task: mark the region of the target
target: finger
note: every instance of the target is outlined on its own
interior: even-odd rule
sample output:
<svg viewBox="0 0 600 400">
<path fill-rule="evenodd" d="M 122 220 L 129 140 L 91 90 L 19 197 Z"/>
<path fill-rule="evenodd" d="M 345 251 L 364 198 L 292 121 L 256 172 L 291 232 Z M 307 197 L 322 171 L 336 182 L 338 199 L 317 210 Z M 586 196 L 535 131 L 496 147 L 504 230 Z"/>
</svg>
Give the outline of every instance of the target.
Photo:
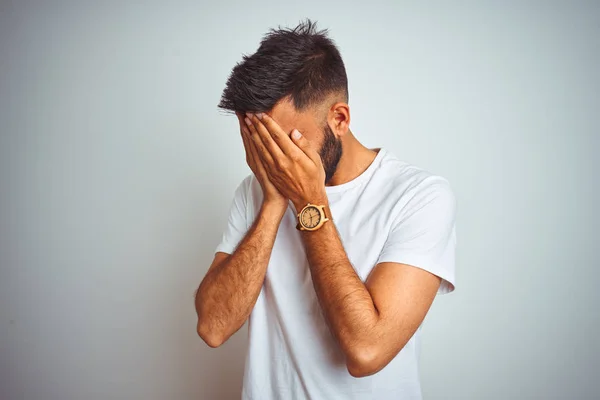
<svg viewBox="0 0 600 400">
<path fill-rule="evenodd" d="M 241 124 L 242 122 L 241 129 L 242 135 L 249 165 L 257 177 L 269 177 L 268 171 L 265 167 L 262 160 L 258 154 L 256 146 L 250 138 L 251 134 L 243 119 L 244 118 L 240 118 Z"/>
<path fill-rule="evenodd" d="M 245 151 L 246 157 L 247 162 L 251 168 L 256 162 L 253 149 L 251 145 L 250 138 L 250 133 L 246 126 L 244 119 L 242 115 L 236 113 L 237 116 L 240 123 L 240 134 L 242 138 Z"/>
<path fill-rule="evenodd" d="M 256 162 L 258 157 L 255 153 L 254 147 L 252 144 L 250 137 L 250 133 L 244 125 L 242 128 L 242 136 L 246 153 L 247 159 L 250 165 L 251 166 L 256 165 Z"/>
<path fill-rule="evenodd" d="M 297 129 L 293 129 L 291 136 L 291 139 L 298 149 L 300 150 L 317 165 L 320 165 L 322 162 L 321 158 L 318 152 L 314 148 L 309 140 L 304 137 Z"/>
<path fill-rule="evenodd" d="M 287 159 L 286 155 L 275 141 L 271 135 L 269 131 L 262 123 L 255 114 L 247 113 L 247 118 L 249 118 L 262 141 L 265 148 L 269 151 L 275 161 Z M 260 116 L 265 115 L 263 114 L 259 114 Z"/>
<path fill-rule="evenodd" d="M 273 178 L 271 175 L 269 170 L 265 165 L 258 155 L 256 155 L 257 163 L 256 161 L 256 166 L 258 174 L 262 176 L 262 177 L 270 182 L 272 182 Z M 254 145 L 251 146 L 254 147 Z"/>
<path fill-rule="evenodd" d="M 257 171 L 257 174 L 271 181 L 273 178 L 270 172 L 270 169 L 266 167 L 265 162 L 261 157 L 257 148 L 256 144 L 253 139 L 248 139 L 250 151 L 255 162 L 254 164 Z M 256 139 L 256 140 L 260 142 L 260 139 Z"/>
<path fill-rule="evenodd" d="M 266 148 L 260 136 L 251 120 L 246 116 L 245 121 L 247 128 L 250 132 L 250 138 L 253 145 L 254 145 L 258 155 L 265 165 L 270 167 L 275 164 L 272 156 L 270 152 Z"/>
<path fill-rule="evenodd" d="M 266 131 L 272 139 L 282 151 L 285 154 L 293 158 L 293 156 L 299 156 L 301 155 L 287 133 L 277 124 L 275 120 L 268 115 L 264 113 L 257 113 L 256 116 L 259 122 L 259 134 L 260 132 L 260 125 L 263 125 Z"/>
</svg>

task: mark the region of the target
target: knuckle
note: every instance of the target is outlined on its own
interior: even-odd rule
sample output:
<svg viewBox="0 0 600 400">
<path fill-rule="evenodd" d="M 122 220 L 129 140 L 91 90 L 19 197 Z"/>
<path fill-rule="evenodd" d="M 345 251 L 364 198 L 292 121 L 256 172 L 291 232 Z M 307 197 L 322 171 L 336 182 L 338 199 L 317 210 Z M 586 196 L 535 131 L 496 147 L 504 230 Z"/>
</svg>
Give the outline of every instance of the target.
<svg viewBox="0 0 600 400">
<path fill-rule="evenodd" d="M 283 168 L 283 163 L 280 159 L 276 158 L 273 159 L 273 164 L 276 168 L 280 169 Z"/>
<path fill-rule="evenodd" d="M 290 167 L 290 163 L 286 160 L 281 160 L 280 163 L 280 168 L 284 170 L 288 170 Z"/>
</svg>

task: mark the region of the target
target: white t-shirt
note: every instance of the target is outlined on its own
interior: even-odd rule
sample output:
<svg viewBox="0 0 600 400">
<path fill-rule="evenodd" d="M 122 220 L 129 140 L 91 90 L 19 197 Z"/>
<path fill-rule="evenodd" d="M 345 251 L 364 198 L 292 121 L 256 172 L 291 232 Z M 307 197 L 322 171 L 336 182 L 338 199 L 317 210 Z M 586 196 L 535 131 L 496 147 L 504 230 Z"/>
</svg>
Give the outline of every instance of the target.
<svg viewBox="0 0 600 400">
<path fill-rule="evenodd" d="M 249 400 L 310 399 L 421 399 L 418 365 L 421 327 L 392 361 L 378 373 L 368 377 L 354 378 L 347 371 L 344 355 L 329 330 L 317 299 L 300 233 L 296 228 L 297 220 L 294 206 L 291 202 L 281 222 L 274 245 L 263 286 L 249 320 L 249 347 L 246 360 L 242 397 Z M 331 213 L 348 257 L 363 283 L 373 268 L 380 262 L 393 262 L 413 265 L 443 278 L 437 294 L 454 291 L 455 276 L 455 199 L 447 180 L 401 161 L 382 147 L 366 171 L 350 182 L 326 188 Z M 251 174 L 237 188 L 231 208 L 228 224 L 216 252 L 232 253 L 253 223 L 262 203 L 262 190 L 256 178 Z"/>
</svg>

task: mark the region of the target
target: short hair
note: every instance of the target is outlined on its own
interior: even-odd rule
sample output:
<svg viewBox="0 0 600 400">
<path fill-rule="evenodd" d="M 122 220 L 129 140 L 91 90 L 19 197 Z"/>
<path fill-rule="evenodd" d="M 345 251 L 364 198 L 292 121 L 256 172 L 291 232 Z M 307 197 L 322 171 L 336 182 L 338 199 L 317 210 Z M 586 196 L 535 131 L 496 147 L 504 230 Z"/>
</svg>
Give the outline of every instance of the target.
<svg viewBox="0 0 600 400">
<path fill-rule="evenodd" d="M 348 85 L 345 67 L 339 51 L 335 44 L 328 36 L 328 30 L 317 30 L 315 21 L 306 20 L 294 28 L 284 28 L 272 29 L 264 36 L 256 53 L 243 56 L 243 60 L 234 67 L 228 79 L 218 107 L 222 109 L 237 112 L 265 112 L 270 110 L 282 99 L 289 95 L 296 110 L 303 111 L 312 106 L 319 104 L 332 94 L 339 94 L 344 101 L 348 102 Z"/>
</svg>

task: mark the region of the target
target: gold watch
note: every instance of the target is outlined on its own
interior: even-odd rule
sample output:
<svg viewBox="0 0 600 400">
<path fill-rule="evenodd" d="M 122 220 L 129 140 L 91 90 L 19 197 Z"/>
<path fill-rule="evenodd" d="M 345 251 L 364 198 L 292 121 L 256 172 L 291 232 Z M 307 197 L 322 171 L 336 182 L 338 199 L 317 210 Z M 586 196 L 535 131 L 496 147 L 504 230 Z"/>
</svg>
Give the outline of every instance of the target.
<svg viewBox="0 0 600 400">
<path fill-rule="evenodd" d="M 298 219 L 298 223 L 296 227 L 299 230 L 313 231 L 317 230 L 322 227 L 325 222 L 329 220 L 325 214 L 324 205 L 315 205 L 308 203 L 297 215 Z"/>
</svg>

